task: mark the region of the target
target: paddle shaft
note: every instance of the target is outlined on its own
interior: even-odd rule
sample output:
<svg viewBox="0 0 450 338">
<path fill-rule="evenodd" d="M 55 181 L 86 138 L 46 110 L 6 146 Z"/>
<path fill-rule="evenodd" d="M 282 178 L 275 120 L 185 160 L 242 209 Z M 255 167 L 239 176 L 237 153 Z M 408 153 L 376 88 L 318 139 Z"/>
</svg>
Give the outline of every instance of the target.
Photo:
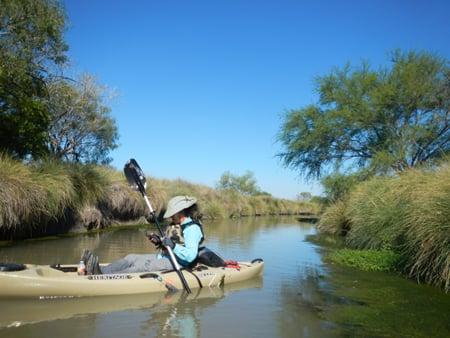
<svg viewBox="0 0 450 338">
<path fill-rule="evenodd" d="M 172 248 L 168 246 L 164 246 L 169 255 L 171 263 L 172 263 L 173 267 L 178 275 L 187 293 L 191 293 L 191 290 L 184 276 L 181 271 L 181 269 L 172 250 Z M 155 221 L 156 224 L 161 237 L 165 236 L 160 225 L 158 221 L 155 213 L 147 196 L 145 192 L 140 189 L 146 203 L 149 209 L 150 213 Z"/>
<path fill-rule="evenodd" d="M 143 173 L 136 161 L 132 158 L 125 166 L 124 170 L 128 181 L 131 183 L 134 181 L 138 189 L 143 196 L 151 215 L 152 215 L 158 228 L 161 237 L 164 237 L 164 234 L 160 226 L 153 208 L 146 193 L 145 185 L 143 181 L 145 182 L 145 178 Z M 169 255 L 169 259 L 172 265 L 179 277 L 187 293 L 192 293 L 189 286 L 181 271 L 181 269 L 172 250 L 170 246 L 164 246 Z M 134 167 L 131 171 L 127 165 L 134 165 Z M 138 174 L 136 167 L 140 168 Z"/>
</svg>

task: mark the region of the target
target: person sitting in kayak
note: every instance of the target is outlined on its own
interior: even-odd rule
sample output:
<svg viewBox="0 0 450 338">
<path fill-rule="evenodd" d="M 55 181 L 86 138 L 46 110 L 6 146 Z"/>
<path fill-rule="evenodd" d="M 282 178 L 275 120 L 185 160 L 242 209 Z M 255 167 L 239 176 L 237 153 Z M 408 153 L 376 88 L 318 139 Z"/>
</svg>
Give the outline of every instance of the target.
<svg viewBox="0 0 450 338">
<path fill-rule="evenodd" d="M 131 254 L 108 265 L 100 267 L 98 257 L 86 250 L 82 259 L 86 261 L 86 274 L 105 274 L 128 273 L 168 270 L 174 269 L 164 248 L 166 246 L 171 248 L 179 264 L 183 267 L 187 267 L 197 259 L 200 245 L 204 239 L 203 229 L 200 220 L 196 198 L 189 196 L 175 196 L 168 203 L 167 209 L 164 215 L 165 219 L 171 218 L 171 223 L 166 230 L 166 235 L 162 238 L 156 234 L 152 233 L 147 235 L 150 241 L 158 248 L 164 249 L 161 254 Z"/>
</svg>

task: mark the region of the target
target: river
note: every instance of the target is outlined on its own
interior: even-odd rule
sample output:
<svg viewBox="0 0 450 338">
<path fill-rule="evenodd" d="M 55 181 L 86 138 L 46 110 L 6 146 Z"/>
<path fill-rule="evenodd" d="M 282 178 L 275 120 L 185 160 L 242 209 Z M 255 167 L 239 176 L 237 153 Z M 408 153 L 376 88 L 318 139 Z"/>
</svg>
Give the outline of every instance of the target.
<svg viewBox="0 0 450 338">
<path fill-rule="evenodd" d="M 393 274 L 363 272 L 330 264 L 324 258 L 327 249 L 305 239 L 316 232 L 314 225 L 299 222 L 292 218 L 262 218 L 205 222 L 206 244 L 226 258 L 237 260 L 249 260 L 260 257 L 266 262 L 263 276 L 244 283 L 217 288 L 195 291 L 189 296 L 181 292 L 151 295 L 68 299 L 26 300 L 0 299 L 0 337 L 228 337 L 346 337 L 350 336 L 369 337 L 450 337 L 450 296 L 435 288 L 418 284 Z M 142 226 L 86 235 L 20 242 L 0 248 L 0 261 L 45 264 L 78 262 L 83 248 L 90 248 L 104 261 L 111 261 L 131 253 L 145 253 L 154 251 L 146 238 Z"/>
</svg>

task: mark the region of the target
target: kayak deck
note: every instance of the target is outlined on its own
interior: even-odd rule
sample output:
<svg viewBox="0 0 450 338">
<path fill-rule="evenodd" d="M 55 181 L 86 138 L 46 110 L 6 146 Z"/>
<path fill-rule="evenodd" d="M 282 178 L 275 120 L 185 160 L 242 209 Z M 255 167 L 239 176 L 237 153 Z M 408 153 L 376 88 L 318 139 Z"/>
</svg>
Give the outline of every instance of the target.
<svg viewBox="0 0 450 338">
<path fill-rule="evenodd" d="M 76 273 L 77 265 L 62 265 L 54 266 L 25 264 L 25 270 L 17 271 L 0 272 L 0 297 L 35 297 L 44 298 L 119 295 L 159 292 L 176 289 L 182 290 L 183 287 L 175 271 L 166 271 L 114 274 L 90 275 L 81 276 Z M 182 272 L 190 288 L 213 287 L 244 281 L 262 274 L 264 264 L 262 260 L 257 259 L 251 262 L 239 262 L 239 268 L 229 267 L 221 267 L 217 268 L 200 265 L 190 271 L 183 268 Z"/>
</svg>

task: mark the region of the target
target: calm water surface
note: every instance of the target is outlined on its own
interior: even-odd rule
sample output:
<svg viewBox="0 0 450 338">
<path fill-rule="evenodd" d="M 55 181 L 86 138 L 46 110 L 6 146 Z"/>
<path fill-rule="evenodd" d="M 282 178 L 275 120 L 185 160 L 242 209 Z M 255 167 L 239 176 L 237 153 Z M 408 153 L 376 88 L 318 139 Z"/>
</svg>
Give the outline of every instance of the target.
<svg viewBox="0 0 450 338">
<path fill-rule="evenodd" d="M 324 261 L 324 249 L 306 240 L 305 236 L 316 233 L 313 225 L 298 223 L 294 218 L 258 218 L 235 221 L 229 220 L 218 223 L 206 223 L 207 245 L 229 259 L 246 260 L 261 257 L 265 259 L 265 271 L 262 277 L 243 283 L 219 288 L 199 290 L 188 296 L 182 292 L 167 294 L 51 300 L 0 300 L 0 337 L 238 337 L 450 337 L 450 296 L 430 287 L 420 286 L 391 274 L 362 272 L 331 265 Z M 154 252 L 144 235 L 145 229 L 130 228 L 97 234 L 38 241 L 31 241 L 0 248 L 0 261 L 32 263 L 41 264 L 78 262 L 82 249 L 89 248 L 99 255 L 102 261 L 111 261 L 132 253 Z"/>
</svg>

